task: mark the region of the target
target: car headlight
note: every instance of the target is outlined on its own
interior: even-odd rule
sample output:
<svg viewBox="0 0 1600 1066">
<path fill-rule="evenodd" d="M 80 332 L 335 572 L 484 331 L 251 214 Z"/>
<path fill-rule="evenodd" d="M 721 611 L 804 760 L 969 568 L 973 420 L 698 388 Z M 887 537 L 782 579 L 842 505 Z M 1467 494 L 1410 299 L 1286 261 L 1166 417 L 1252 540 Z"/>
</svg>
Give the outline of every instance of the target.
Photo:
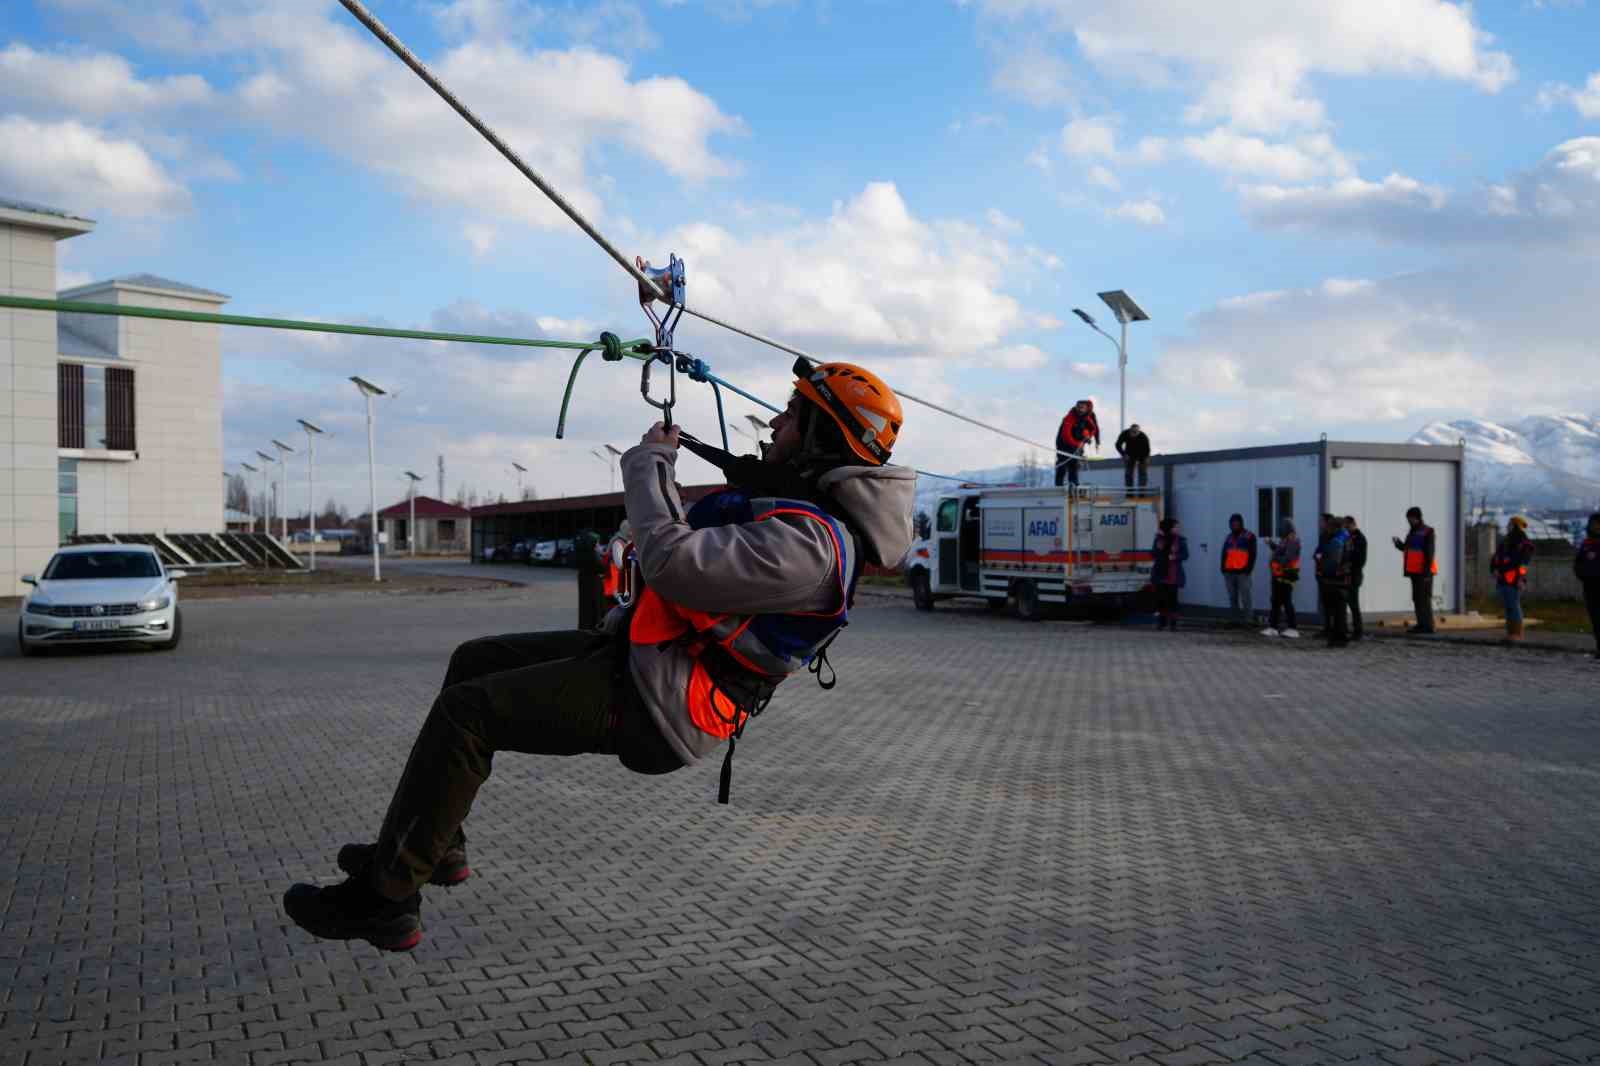
<svg viewBox="0 0 1600 1066">
<path fill-rule="evenodd" d="M 139 610 L 147 612 L 152 611 L 163 610 L 170 606 L 172 602 L 170 596 L 164 595 L 162 596 L 148 599 L 141 601 L 137 604 Z"/>
<path fill-rule="evenodd" d="M 53 605 L 49 600 L 41 597 L 34 597 L 29 599 L 24 609 L 26 613 L 46 614 Z"/>
</svg>

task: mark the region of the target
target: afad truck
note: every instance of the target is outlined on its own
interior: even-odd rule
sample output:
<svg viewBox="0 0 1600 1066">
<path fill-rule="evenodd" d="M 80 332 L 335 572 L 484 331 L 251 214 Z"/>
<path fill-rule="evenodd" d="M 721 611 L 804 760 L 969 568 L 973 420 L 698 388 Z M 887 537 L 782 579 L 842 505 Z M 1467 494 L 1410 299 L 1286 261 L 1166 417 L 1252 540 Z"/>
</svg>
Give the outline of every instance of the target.
<svg viewBox="0 0 1600 1066">
<path fill-rule="evenodd" d="M 1047 606 L 1090 599 L 1111 606 L 1129 606 L 1151 582 L 1152 545 L 1162 513 L 1160 492 L 1092 487 L 988 487 L 964 486 L 938 499 L 929 536 L 914 543 L 906 559 L 906 571 L 918 610 L 931 610 L 936 600 L 959 596 L 985 598 L 993 609 L 1002 609 L 1010 598 L 1022 619 L 1038 619 Z"/>
</svg>

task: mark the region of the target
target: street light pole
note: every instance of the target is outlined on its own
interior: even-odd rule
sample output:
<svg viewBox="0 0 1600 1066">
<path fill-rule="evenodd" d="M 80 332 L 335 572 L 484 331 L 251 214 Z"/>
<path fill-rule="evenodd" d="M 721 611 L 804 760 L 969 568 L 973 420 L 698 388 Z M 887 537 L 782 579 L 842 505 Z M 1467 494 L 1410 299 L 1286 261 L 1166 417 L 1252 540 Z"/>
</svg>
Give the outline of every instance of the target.
<svg viewBox="0 0 1600 1066">
<path fill-rule="evenodd" d="M 357 376 L 350 376 L 351 380 L 365 398 L 369 459 L 370 529 L 374 582 L 381 582 L 381 573 L 378 537 L 378 524 L 375 466 L 375 449 L 373 397 L 386 395 L 385 390 Z"/>
<path fill-rule="evenodd" d="M 316 526 L 314 476 L 314 445 L 315 435 L 320 435 L 325 432 L 319 427 L 303 419 L 297 419 L 298 422 L 306 432 L 308 445 L 308 514 L 311 557 L 311 571 L 316 572 Z"/>
<path fill-rule="evenodd" d="M 278 461 L 276 458 L 258 449 L 256 453 L 263 463 L 262 473 L 263 483 L 263 532 L 270 536 L 274 500 L 270 486 L 270 477 L 267 466 Z"/>
<path fill-rule="evenodd" d="M 517 473 L 517 499 L 520 503 L 524 496 L 523 475 L 527 472 L 527 468 L 514 461 L 510 463 Z"/>
<path fill-rule="evenodd" d="M 287 465 L 284 455 L 294 453 L 295 449 L 280 441 L 273 439 L 272 443 L 279 451 L 280 475 L 280 497 L 282 504 L 280 519 L 281 539 L 288 543 L 287 524 L 287 511 L 288 503 L 286 479 L 287 475 Z"/>
<path fill-rule="evenodd" d="M 416 483 L 424 479 L 408 469 L 404 474 L 410 481 L 410 488 L 409 495 L 410 509 L 408 529 L 408 554 L 414 558 L 417 536 L 415 509 Z"/>
<path fill-rule="evenodd" d="M 248 478 L 246 479 L 247 489 L 246 495 L 247 509 L 251 519 L 251 532 L 255 533 L 255 515 L 252 503 L 250 499 L 250 492 L 248 486 Z M 259 472 L 257 467 L 255 467 L 246 462 L 239 463 L 243 469 L 250 473 L 255 473 Z"/>
<path fill-rule="evenodd" d="M 620 458 L 624 452 L 609 444 L 605 444 L 604 448 L 611 458 L 608 462 L 608 473 L 611 479 L 610 484 L 610 491 L 615 493 L 615 480 L 617 468 L 620 464 Z"/>
<path fill-rule="evenodd" d="M 1114 338 L 1099 327 L 1088 313 L 1078 308 L 1073 308 L 1073 312 L 1092 329 L 1104 336 L 1116 347 L 1118 354 L 1119 384 L 1119 433 L 1127 428 L 1126 405 L 1127 328 L 1129 322 L 1148 321 L 1149 317 L 1124 290 L 1113 290 L 1097 294 L 1110 307 L 1120 324 L 1121 339 Z"/>
</svg>

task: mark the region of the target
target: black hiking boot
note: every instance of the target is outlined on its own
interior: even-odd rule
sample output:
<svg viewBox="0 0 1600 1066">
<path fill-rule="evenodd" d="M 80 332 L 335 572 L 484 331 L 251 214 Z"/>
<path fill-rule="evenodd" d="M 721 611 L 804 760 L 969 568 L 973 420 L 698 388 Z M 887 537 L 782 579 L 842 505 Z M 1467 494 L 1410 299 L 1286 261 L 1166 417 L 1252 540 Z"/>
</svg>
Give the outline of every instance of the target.
<svg viewBox="0 0 1600 1066">
<path fill-rule="evenodd" d="M 436 886 L 453 887 L 470 878 L 472 872 L 468 864 L 464 837 L 458 837 L 445 852 L 431 875 L 428 883 Z M 353 844 L 342 846 L 337 856 L 337 866 L 347 874 L 355 875 L 365 870 L 374 860 L 377 844 Z"/>
<path fill-rule="evenodd" d="M 385 951 L 409 951 L 421 941 L 420 893 L 398 903 L 381 896 L 363 877 L 353 877 L 337 885 L 322 887 L 297 883 L 286 892 L 283 901 L 285 911 L 296 924 L 318 938 L 338 940 L 364 940 Z"/>
</svg>

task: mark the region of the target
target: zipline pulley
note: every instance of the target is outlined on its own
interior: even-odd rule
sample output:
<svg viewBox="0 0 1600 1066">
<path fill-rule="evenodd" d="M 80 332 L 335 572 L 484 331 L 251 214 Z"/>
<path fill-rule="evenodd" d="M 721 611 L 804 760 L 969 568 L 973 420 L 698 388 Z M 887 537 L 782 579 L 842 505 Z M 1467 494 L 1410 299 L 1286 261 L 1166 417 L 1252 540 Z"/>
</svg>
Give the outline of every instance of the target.
<svg viewBox="0 0 1600 1066">
<path fill-rule="evenodd" d="M 668 266 L 654 269 L 641 257 L 635 256 L 635 264 L 641 276 L 650 280 L 648 285 L 642 280 L 638 282 L 639 302 L 655 329 L 654 350 L 641 369 L 640 392 L 646 403 L 662 411 L 664 424 L 670 428 L 672 424 L 672 409 L 676 402 L 676 374 L 688 358 L 674 350 L 674 331 L 684 312 L 686 288 L 685 263 L 671 252 Z M 669 394 L 665 401 L 655 400 L 650 393 L 650 377 L 652 365 L 659 360 L 668 366 Z M 664 293 L 671 298 L 666 311 L 659 316 L 653 305 Z"/>
</svg>

